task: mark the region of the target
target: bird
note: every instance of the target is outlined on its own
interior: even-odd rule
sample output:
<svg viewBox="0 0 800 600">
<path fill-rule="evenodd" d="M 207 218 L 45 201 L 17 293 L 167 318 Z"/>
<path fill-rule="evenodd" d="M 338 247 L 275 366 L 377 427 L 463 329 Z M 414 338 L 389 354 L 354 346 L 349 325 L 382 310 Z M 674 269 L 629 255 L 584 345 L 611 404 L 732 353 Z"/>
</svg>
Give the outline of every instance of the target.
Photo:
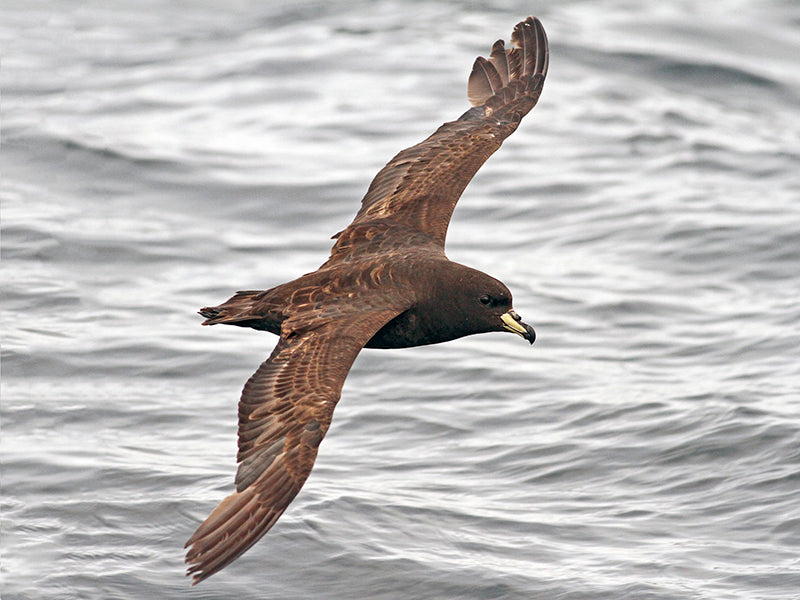
<svg viewBox="0 0 800 600">
<path fill-rule="evenodd" d="M 546 33 L 539 18 L 529 17 L 514 26 L 509 49 L 501 39 L 493 44 L 489 58 L 477 57 L 468 79 L 467 94 L 471 107 L 456 120 L 444 124 L 425 140 L 400 152 L 381 169 L 371 183 L 352 223 L 331 238 L 335 240 L 329 258 L 315 271 L 268 290 L 240 291 L 220 305 L 200 309 L 204 325 L 227 324 L 278 334 L 277 346 L 244 385 L 238 407 L 238 446 L 235 488 L 210 514 L 187 541 L 186 561 L 193 586 L 221 570 L 247 551 L 276 523 L 300 490 L 313 468 L 321 441 L 328 430 L 348 372 L 362 348 L 404 348 L 444 342 L 479 333 L 508 331 L 533 343 L 537 334 L 513 309 L 511 293 L 504 283 L 482 272 L 449 260 L 445 254 L 445 239 L 452 212 L 469 181 L 537 103 L 548 70 L 549 51 Z"/>
</svg>

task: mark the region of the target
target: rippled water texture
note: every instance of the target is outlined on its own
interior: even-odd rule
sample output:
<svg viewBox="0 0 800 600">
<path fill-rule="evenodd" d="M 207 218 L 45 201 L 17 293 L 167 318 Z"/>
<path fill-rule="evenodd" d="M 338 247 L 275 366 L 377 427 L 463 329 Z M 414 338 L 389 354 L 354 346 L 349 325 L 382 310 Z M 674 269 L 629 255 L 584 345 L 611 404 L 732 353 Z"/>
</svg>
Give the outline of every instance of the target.
<svg viewBox="0 0 800 600">
<path fill-rule="evenodd" d="M 2 13 L 2 417 L 2 595 L 4 600 L 96 598 L 377 599 L 797 599 L 800 586 L 800 11 L 795 1 L 399 2 L 206 2 L 5 3 Z M 473 60 L 529 13 L 543 18 L 551 43 L 550 73 L 539 105 L 467 189 L 451 225 L 447 254 L 504 280 L 515 294 L 515 307 L 540 335 L 533 348 L 511 335 L 489 334 L 429 348 L 363 352 L 355 365 L 309 483 L 273 531 L 238 562 L 194 589 L 183 575 L 183 542 L 231 487 L 235 466 L 236 403 L 242 385 L 275 344 L 270 334 L 224 327 L 201 328 L 195 311 L 242 289 L 267 288 L 314 269 L 326 258 L 331 235 L 350 221 L 372 176 L 394 154 L 465 111 L 465 81 Z"/>
</svg>

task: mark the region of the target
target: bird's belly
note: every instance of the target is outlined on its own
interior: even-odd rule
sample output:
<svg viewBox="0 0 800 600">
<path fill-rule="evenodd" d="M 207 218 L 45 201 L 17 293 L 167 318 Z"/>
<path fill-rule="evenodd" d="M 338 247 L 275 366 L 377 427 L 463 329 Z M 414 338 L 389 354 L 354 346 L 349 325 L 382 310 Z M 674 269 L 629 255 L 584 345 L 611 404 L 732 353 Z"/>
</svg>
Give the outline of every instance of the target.
<svg viewBox="0 0 800 600">
<path fill-rule="evenodd" d="M 425 327 L 416 313 L 412 311 L 406 311 L 390 321 L 379 330 L 364 346 L 368 348 L 394 349 L 426 345 L 448 341 L 453 338 L 449 336 L 442 337 L 441 331 L 433 336 L 429 328 Z"/>
</svg>

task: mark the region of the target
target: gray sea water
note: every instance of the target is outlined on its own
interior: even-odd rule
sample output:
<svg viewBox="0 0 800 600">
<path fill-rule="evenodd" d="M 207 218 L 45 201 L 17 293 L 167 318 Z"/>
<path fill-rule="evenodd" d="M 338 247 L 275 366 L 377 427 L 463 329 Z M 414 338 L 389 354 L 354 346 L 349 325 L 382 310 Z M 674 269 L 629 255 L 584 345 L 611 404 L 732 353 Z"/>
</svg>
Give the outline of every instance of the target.
<svg viewBox="0 0 800 600">
<path fill-rule="evenodd" d="M 703 0 L 499 2 L 265 2 L 238 0 L 93 2 L 2 2 L 2 599 L 265 599 L 800 599 L 800 5 L 793 0 Z M 327 257 L 331 235 L 350 222 L 372 177 L 387 160 L 466 110 L 465 83 L 473 60 L 529 13 L 542 18 L 551 42 L 550 71 L 540 103 L 469 186 L 451 222 L 447 255 L 503 279 L 515 293 L 515 306 L 540 336 L 533 348 L 513 335 L 490 334 L 421 349 L 362 352 L 349 379 L 308 484 L 275 528 L 240 560 L 194 589 L 184 576 L 183 543 L 231 488 L 235 467 L 236 405 L 242 384 L 274 346 L 274 336 L 244 329 L 199 326 L 198 308 L 225 300 L 236 290 L 268 288 L 314 269 Z"/>
</svg>

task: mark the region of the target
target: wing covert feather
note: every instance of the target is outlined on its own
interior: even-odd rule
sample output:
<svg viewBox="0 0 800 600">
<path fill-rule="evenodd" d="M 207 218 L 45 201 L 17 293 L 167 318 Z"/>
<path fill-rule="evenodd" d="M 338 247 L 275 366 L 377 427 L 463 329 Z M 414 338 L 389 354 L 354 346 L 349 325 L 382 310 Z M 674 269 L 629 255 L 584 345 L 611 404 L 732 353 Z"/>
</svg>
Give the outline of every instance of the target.
<svg viewBox="0 0 800 600">
<path fill-rule="evenodd" d="M 468 84 L 468 97 L 474 106 L 457 120 L 446 123 L 424 141 L 399 153 L 376 175 L 362 201 L 362 205 L 350 227 L 380 219 L 387 219 L 406 225 L 430 235 L 439 245 L 443 246 L 452 212 L 464 189 L 481 166 L 517 128 L 523 116 L 535 106 L 541 92 L 548 67 L 549 53 L 546 35 L 540 20 L 530 17 L 515 27 L 511 40 L 517 46 L 506 50 L 501 39 L 493 45 L 489 60 L 482 57 L 476 59 Z"/>
<path fill-rule="evenodd" d="M 477 58 L 468 81 L 468 98 L 473 106 L 457 120 L 446 123 L 424 141 L 399 153 L 374 178 L 353 221 L 339 236 L 328 262 L 319 270 L 266 292 L 241 292 L 222 305 L 201 310 L 208 323 L 242 324 L 281 333 L 277 346 L 245 384 L 239 403 L 238 467 L 234 492 L 221 502 L 188 540 L 186 562 L 194 585 L 225 567 L 256 543 L 279 519 L 311 473 L 321 441 L 327 432 L 346 377 L 361 348 L 388 322 L 410 306 L 411 296 L 399 298 L 381 292 L 393 278 L 391 266 L 367 259 L 387 253 L 407 259 L 416 253 L 435 254 L 443 247 L 452 212 L 463 190 L 481 166 L 517 128 L 522 118 L 536 105 L 547 73 L 549 52 L 545 33 L 540 20 L 530 17 L 515 27 L 510 50 L 499 40 L 492 47 L 489 59 Z"/>
<path fill-rule="evenodd" d="M 333 411 L 339 399 L 344 381 L 354 360 L 365 343 L 387 322 L 401 311 L 383 308 L 323 322 L 321 326 L 305 329 L 311 321 L 302 313 L 286 323 L 280 340 L 270 356 L 245 383 L 239 405 L 239 466 L 236 477 L 236 491 L 220 503 L 186 543 L 188 571 L 196 584 L 228 565 L 258 541 L 277 521 L 300 490 L 313 467 L 319 446 L 330 425 Z"/>
</svg>

